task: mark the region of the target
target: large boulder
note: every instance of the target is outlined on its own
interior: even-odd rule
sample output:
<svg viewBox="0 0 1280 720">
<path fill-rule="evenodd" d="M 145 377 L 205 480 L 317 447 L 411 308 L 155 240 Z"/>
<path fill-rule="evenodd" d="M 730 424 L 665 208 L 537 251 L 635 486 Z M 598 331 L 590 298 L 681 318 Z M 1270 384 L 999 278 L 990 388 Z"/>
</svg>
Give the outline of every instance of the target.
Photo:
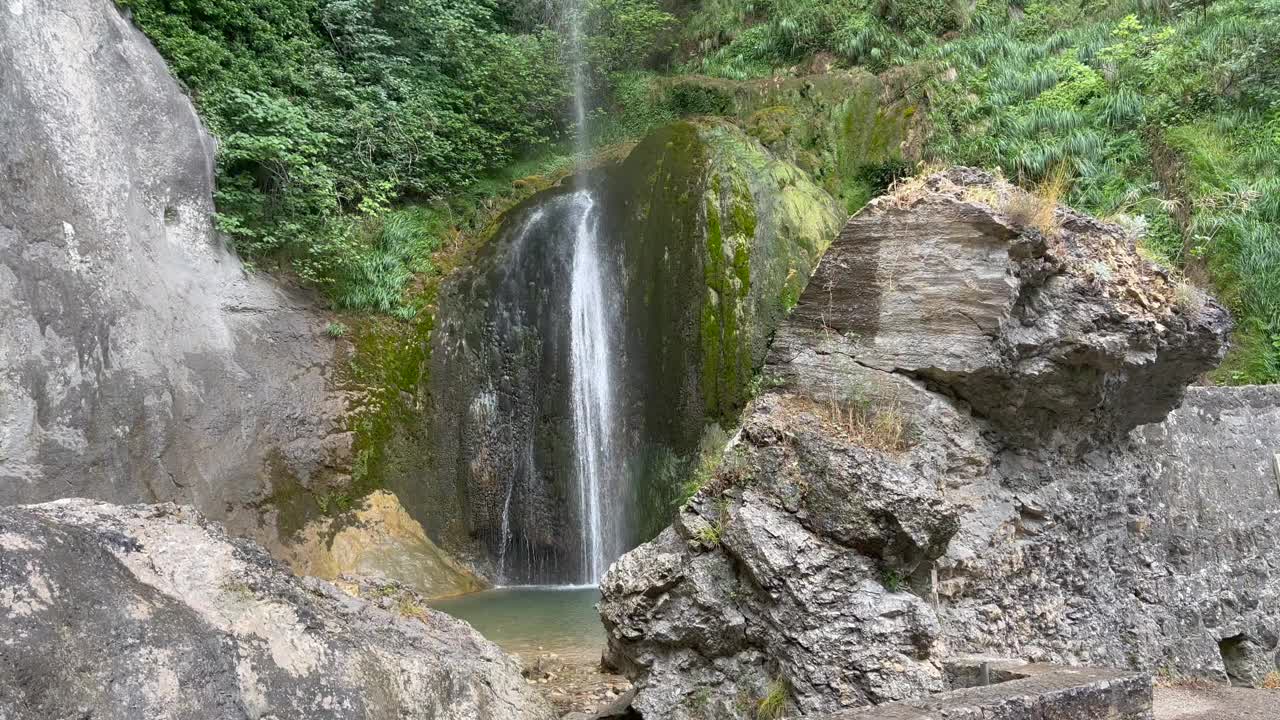
<svg viewBox="0 0 1280 720">
<path fill-rule="evenodd" d="M 993 653 L 1051 662 L 1108 664 L 1259 680 L 1259 668 L 1276 661 L 1278 540 L 1264 531 L 1280 510 L 1271 463 L 1279 397 L 1258 391 L 1200 390 L 1165 423 L 1155 426 L 1183 401 L 1186 384 L 1220 359 L 1231 322 L 1220 306 L 1141 259 L 1120 230 L 1033 197 L 983 173 L 962 168 L 913 180 L 856 215 L 828 251 L 791 316 L 780 327 L 764 368 L 764 392 L 748 409 L 740 435 L 714 475 L 659 538 L 623 557 L 603 579 L 601 615 L 609 634 L 609 659 L 638 684 L 634 707 L 646 718 L 748 717 L 760 707 L 815 715 L 944 690 L 943 659 L 951 653 Z"/>
<path fill-rule="evenodd" d="M 309 297 L 247 272 L 213 229 L 213 143 L 159 54 L 110 0 L 26 0 L 5 3 L 0 24 L 0 317 L 0 504 L 28 503 L 79 495 L 117 502 L 179 502 L 193 504 L 234 531 L 277 545 L 277 508 L 270 498 L 344 482 L 352 443 L 343 418 L 347 401 L 333 388 L 334 343 L 323 335 L 326 322 Z"/>
<path fill-rule="evenodd" d="M 1187 385 L 1221 358 L 1231 319 L 1220 306 L 1179 283 L 1136 255 L 1132 239 L 1119 229 L 1021 191 L 980 172 L 960 169 L 919 179 L 874 202 L 847 224 L 810 281 L 819 291 L 807 293 L 776 340 L 775 356 L 789 358 L 777 371 L 806 374 L 808 382 L 830 369 L 839 383 L 843 357 L 865 367 L 918 379 L 964 402 L 1003 434 L 1003 443 L 1033 446 L 1076 444 L 1118 436 L 1141 424 L 1160 421 L 1178 403 Z"/>
<path fill-rule="evenodd" d="M 530 720 L 553 717 L 547 706 L 523 681 L 518 663 L 462 622 L 422 607 L 410 593 L 386 610 L 347 595 L 321 580 L 293 578 L 253 542 L 229 539 L 221 527 L 188 508 L 170 504 L 125 507 L 79 499 L 0 509 L 0 624 L 5 639 L 0 656 L 0 715 L 13 720 L 84 717 L 118 720 L 240 719 L 269 717 Z"/>
</svg>

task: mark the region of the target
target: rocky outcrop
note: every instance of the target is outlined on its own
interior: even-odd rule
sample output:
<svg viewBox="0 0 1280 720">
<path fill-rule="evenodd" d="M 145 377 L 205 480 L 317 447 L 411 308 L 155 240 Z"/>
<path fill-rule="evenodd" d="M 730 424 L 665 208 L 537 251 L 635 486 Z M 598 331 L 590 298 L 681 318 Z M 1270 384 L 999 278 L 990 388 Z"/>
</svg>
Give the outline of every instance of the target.
<svg viewBox="0 0 1280 720">
<path fill-rule="evenodd" d="M 764 369 L 765 392 L 749 407 L 740 435 L 711 482 L 681 510 L 673 527 L 619 561 L 604 579 L 601 615 L 609 633 L 610 659 L 638 683 L 634 706 L 645 718 L 746 717 L 764 704 L 808 717 L 945 690 L 943 660 L 955 653 L 997 654 L 1034 660 L 1253 677 L 1276 656 L 1278 541 L 1262 529 L 1276 522 L 1280 497 L 1269 465 L 1280 398 L 1275 392 L 1196 389 L 1168 420 L 1154 426 L 1182 401 L 1186 384 L 1221 358 L 1230 322 L 1223 309 L 1140 259 L 1119 230 L 1022 193 L 980 172 L 960 169 L 909 182 L 853 218 L 827 253 L 791 317 L 779 329 Z"/>
<path fill-rule="evenodd" d="M 323 517 L 309 523 L 284 550 L 283 555 L 297 574 L 331 580 L 347 576 L 394 580 L 427 597 L 441 597 L 478 591 L 489 587 L 480 578 L 442 551 L 427 535 L 423 527 L 406 512 L 394 494 L 378 489 L 359 501 L 359 506 L 337 517 Z"/>
<path fill-rule="evenodd" d="M 735 418 L 749 394 L 751 378 L 764 359 L 768 335 L 799 295 L 805 280 L 844 216 L 832 198 L 794 165 L 777 159 L 733 124 L 709 120 L 677 123 L 651 134 L 621 160 L 538 195 L 507 214 L 502 226 L 473 263 L 450 278 L 441 294 L 437 328 L 431 339 L 430 480 L 423 483 L 421 467 L 392 486 L 441 546 L 470 557 L 507 582 L 578 582 L 582 561 L 572 434 L 569 320 L 570 277 L 577 227 L 587 193 L 605 250 L 606 301 L 615 316 L 610 340 L 616 393 L 616 464 L 625 475 L 615 506 L 629 509 L 617 539 L 623 550 L 659 530 L 707 425 Z"/>
<path fill-rule="evenodd" d="M 924 698 L 827 716 L 824 720 L 932 720 L 936 718 L 1000 718 L 1004 720 L 1036 720 L 1040 718 L 1107 718 L 1111 720 L 1152 720 L 1152 684 L 1149 676 L 1142 673 L 1002 661 L 983 658 L 963 658 L 947 664 L 952 691 Z"/>
<path fill-rule="evenodd" d="M 350 596 L 319 580 L 293 578 L 252 542 L 229 539 L 220 527 L 187 508 L 171 505 L 119 507 L 85 500 L 63 500 L 41 505 L 0 508 L 0 625 L 6 640 L 0 651 L 0 714 L 15 720 L 93 716 L 107 720 L 288 717 L 327 718 L 454 718 L 461 720 L 552 718 L 547 706 L 525 685 L 517 662 L 461 622 L 422 607 L 410 593 L 385 610 Z"/>
<path fill-rule="evenodd" d="M 1160 421 L 1177 404 L 1188 384 L 1220 359 L 1230 321 L 1225 310 L 1157 271 L 1134 252 L 1131 240 L 1118 228 L 1018 192 L 980 172 L 959 170 L 920 180 L 875 203 L 848 223 L 810 281 L 818 290 L 806 294 L 776 341 L 777 370 L 821 394 L 838 393 L 847 363 L 924 381 L 935 391 L 959 399 L 1001 433 L 1001 444 L 1034 447 L 1077 445 L 1122 434 L 1141 424 Z"/>
<path fill-rule="evenodd" d="M 333 387 L 334 343 L 322 335 L 326 323 L 308 297 L 246 272 L 213 229 L 213 143 L 159 55 L 109 0 L 20 0 L 0 7 L 0 211 L 0 446 L 0 503 L 27 503 L 81 495 L 117 502 L 180 502 L 193 504 L 233 530 L 277 546 L 277 512 L 269 497 L 344 482 L 351 440 L 344 426 L 345 400 Z"/>
</svg>

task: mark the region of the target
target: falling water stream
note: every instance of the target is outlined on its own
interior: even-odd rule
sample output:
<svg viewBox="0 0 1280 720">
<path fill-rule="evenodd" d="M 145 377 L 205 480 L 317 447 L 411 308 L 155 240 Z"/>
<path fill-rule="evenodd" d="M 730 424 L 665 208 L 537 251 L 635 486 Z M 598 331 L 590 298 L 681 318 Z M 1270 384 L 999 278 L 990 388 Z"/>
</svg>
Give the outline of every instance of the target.
<svg viewBox="0 0 1280 720">
<path fill-rule="evenodd" d="M 612 558 L 611 540 L 616 534 L 613 520 L 613 475 L 612 439 L 614 419 L 610 365 L 612 359 L 608 310 L 603 283 L 604 271 L 599 255 L 598 216 L 592 196 L 583 190 L 574 196 L 574 211 L 569 217 L 576 218 L 570 297 L 570 364 L 575 460 L 580 511 L 584 570 L 582 579 L 585 584 L 597 584 Z"/>
<path fill-rule="evenodd" d="M 596 586 L 618 548 L 614 476 L 616 471 L 612 450 L 615 429 L 610 366 L 613 356 L 610 345 L 609 305 L 605 292 L 605 266 L 600 257 L 599 213 L 590 190 L 586 188 L 587 173 L 578 174 L 579 189 L 573 198 L 574 210 L 566 216 L 575 223 L 570 296 L 570 364 L 575 462 L 583 558 L 582 583 Z M 584 8 L 581 0 L 569 0 L 567 12 L 570 58 L 572 73 L 577 157 L 585 161 L 590 145 L 587 106 L 587 71 L 582 29 Z"/>
<path fill-rule="evenodd" d="M 596 587 L 611 562 L 626 551 L 623 476 L 616 452 L 618 427 L 615 414 L 614 359 L 615 304 L 610 299 L 611 276 L 600 231 L 602 214 L 587 172 L 577 174 L 572 191 L 528 217 L 514 246 L 519 254 L 536 234 L 563 238 L 572 243 L 568 311 L 568 359 L 573 462 L 581 561 L 576 585 L 557 587 L 511 587 L 435 602 L 438 608 L 467 620 L 510 651 L 528 655 L 548 649 L 567 657 L 598 659 L 604 635 L 592 607 L 599 596 Z M 570 57 L 577 158 L 585 161 L 590 151 L 587 105 L 587 70 L 583 48 L 581 0 L 568 0 L 564 8 Z M 511 478 L 503 501 L 498 560 L 499 573 L 505 576 L 508 545 L 512 543 L 509 515 L 518 478 Z M 546 224 L 555 220 L 566 233 L 549 233 Z M 531 454 L 524 464 L 526 471 L 534 465 Z"/>
</svg>

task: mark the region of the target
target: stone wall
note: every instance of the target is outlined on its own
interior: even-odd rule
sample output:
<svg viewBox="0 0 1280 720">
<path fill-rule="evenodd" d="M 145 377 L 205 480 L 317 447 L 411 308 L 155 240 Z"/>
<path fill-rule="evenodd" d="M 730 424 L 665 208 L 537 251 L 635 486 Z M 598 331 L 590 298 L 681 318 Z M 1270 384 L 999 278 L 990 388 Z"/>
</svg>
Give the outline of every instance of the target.
<svg viewBox="0 0 1280 720">
<path fill-rule="evenodd" d="M 1182 406 L 1163 423 L 1140 427 L 1124 445 L 1091 454 L 1075 464 L 1034 463 L 1035 472 L 1006 473 L 968 517 L 939 568 L 942 613 L 953 648 L 1003 652 L 1013 656 L 1062 662 L 1127 666 L 1178 675 L 1208 676 L 1254 686 L 1280 667 L 1280 487 L 1273 464 L 1280 447 L 1280 387 L 1222 388 L 1191 387 Z M 1032 477 L 1040 478 L 1040 488 L 1025 484 Z"/>
</svg>

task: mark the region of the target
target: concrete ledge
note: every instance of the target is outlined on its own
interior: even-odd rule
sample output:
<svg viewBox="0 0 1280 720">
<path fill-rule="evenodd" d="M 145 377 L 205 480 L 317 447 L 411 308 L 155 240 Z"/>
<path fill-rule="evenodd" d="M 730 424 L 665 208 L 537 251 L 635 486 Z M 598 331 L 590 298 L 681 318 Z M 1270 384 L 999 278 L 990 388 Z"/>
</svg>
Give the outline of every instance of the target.
<svg viewBox="0 0 1280 720">
<path fill-rule="evenodd" d="M 955 690 L 926 697 L 826 716 L 825 720 L 1003 720 L 1152 720 L 1152 684 L 1149 674 L 1117 670 L 1071 667 L 979 658 L 960 658 L 946 663 Z"/>
</svg>

